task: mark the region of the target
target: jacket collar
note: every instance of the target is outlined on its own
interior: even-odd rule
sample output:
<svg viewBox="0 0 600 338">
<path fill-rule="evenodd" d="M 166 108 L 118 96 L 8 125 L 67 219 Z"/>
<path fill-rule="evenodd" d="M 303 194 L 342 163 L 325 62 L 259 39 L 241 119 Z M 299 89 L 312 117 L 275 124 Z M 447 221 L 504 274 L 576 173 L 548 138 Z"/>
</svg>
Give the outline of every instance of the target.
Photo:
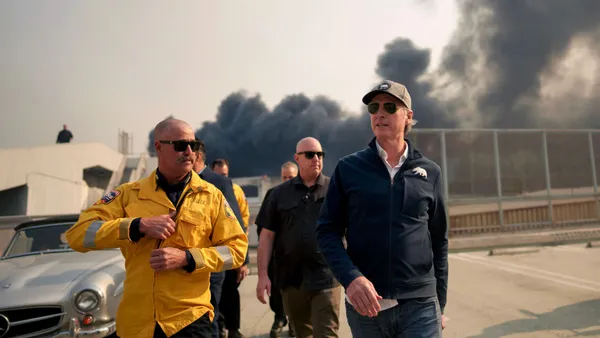
<svg viewBox="0 0 600 338">
<path fill-rule="evenodd" d="M 213 172 L 208 165 L 205 165 L 205 166 L 198 174 L 200 178 L 204 178 L 206 176 L 204 175 L 209 175 Z"/>
<path fill-rule="evenodd" d="M 139 190 L 138 198 L 141 200 L 151 200 L 174 210 L 175 207 L 168 198 L 165 192 L 158 186 L 157 179 L 157 170 L 154 170 L 150 175 L 134 183 L 132 188 Z M 193 170 L 189 179 L 185 187 L 184 192 L 191 188 L 193 193 L 197 193 L 208 188 L 208 183 L 200 178 Z"/>
<path fill-rule="evenodd" d="M 408 148 L 407 158 L 406 160 L 407 162 L 413 160 L 423 157 L 422 153 L 415 147 L 409 139 L 406 138 L 404 139 L 407 144 Z M 376 137 L 373 137 L 371 141 L 370 141 L 368 145 L 372 152 L 379 157 L 379 152 L 377 148 L 376 139 Z"/>
<path fill-rule="evenodd" d="M 326 186 L 326 180 L 325 176 L 321 173 L 320 173 L 316 180 L 315 184 L 321 186 Z M 295 185 L 304 185 L 304 183 L 300 175 L 298 175 L 292 179 L 292 183 Z"/>
</svg>

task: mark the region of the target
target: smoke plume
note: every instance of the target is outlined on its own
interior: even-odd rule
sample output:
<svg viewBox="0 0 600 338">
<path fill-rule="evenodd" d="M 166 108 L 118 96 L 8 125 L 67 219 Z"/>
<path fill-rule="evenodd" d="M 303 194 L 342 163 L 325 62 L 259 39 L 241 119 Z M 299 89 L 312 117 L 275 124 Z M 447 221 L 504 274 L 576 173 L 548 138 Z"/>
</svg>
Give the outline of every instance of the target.
<svg viewBox="0 0 600 338">
<path fill-rule="evenodd" d="M 409 39 L 398 38 L 385 46 L 374 71 L 381 77 L 406 84 L 412 96 L 417 128 L 454 128 L 458 127 L 491 128 L 600 128 L 600 94 L 600 62 L 600 0 L 526 0 L 518 1 L 496 0 L 458 0 L 460 16 L 457 30 L 444 50 L 439 68 L 430 70 L 430 50 L 417 48 Z M 313 136 L 320 140 L 326 153 L 324 173 L 330 174 L 339 158 L 363 148 L 372 136 L 367 112 L 344 112 L 337 103 L 324 96 L 310 98 L 300 93 L 287 96 L 274 109 L 269 110 L 258 95 L 252 97 L 238 91 L 222 100 L 215 122 L 205 123 L 196 133 L 206 144 L 208 162 L 222 156 L 230 160 L 230 176 L 278 175 L 281 163 L 291 160 L 297 141 L 305 136 Z"/>
<path fill-rule="evenodd" d="M 278 175 L 281 166 L 285 161 L 292 160 L 296 144 L 303 137 L 311 136 L 319 139 L 326 153 L 324 163 L 324 173 L 330 174 L 339 158 L 365 147 L 372 137 L 370 126 L 369 114 L 364 110 L 357 114 L 342 110 L 338 103 L 324 96 L 310 98 L 302 94 L 288 95 L 270 112 L 259 96 L 248 96 L 241 93 L 234 93 L 223 100 L 218 110 L 215 122 L 206 123 L 197 131 L 197 136 L 205 142 L 208 162 L 218 157 L 227 158 L 230 162 L 230 176 Z M 398 39 L 388 44 L 378 61 L 377 74 L 383 78 L 401 82 L 407 85 L 411 93 L 415 114 L 420 128 L 447 127 L 452 125 L 433 99 L 427 96 L 431 85 L 417 80 L 428 68 L 430 56 L 429 50 L 418 49 L 407 39 Z"/>
<path fill-rule="evenodd" d="M 461 124 L 477 127 L 496 128 L 599 127 L 600 115 L 597 111 L 600 70 L 596 61 L 599 55 L 600 1 L 592 0 L 567 1 L 559 0 L 534 0 L 514 1 L 492 0 L 460 0 L 459 5 L 461 18 L 458 28 L 445 51 L 438 79 L 445 97 L 441 99 L 449 109 L 461 117 Z"/>
</svg>

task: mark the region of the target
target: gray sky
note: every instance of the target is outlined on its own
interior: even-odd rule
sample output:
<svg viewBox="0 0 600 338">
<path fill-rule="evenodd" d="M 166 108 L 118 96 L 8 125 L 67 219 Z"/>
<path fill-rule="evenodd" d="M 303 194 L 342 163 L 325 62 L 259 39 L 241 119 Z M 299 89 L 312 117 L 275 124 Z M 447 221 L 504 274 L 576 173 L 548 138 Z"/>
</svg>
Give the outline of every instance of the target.
<svg viewBox="0 0 600 338">
<path fill-rule="evenodd" d="M 139 0 L 119 1 L 97 0 L 84 1 L 66 0 L 2 0 L 0 4 L 0 121 L 3 131 L 0 135 L 0 148 L 52 144 L 63 124 L 67 124 L 74 134 L 74 142 L 99 141 L 116 148 L 118 128 L 134 134 L 134 152 L 145 150 L 149 130 L 169 113 L 199 128 L 204 120 L 213 120 L 219 103 L 230 93 L 241 89 L 260 94 L 268 106 L 272 107 L 288 94 L 303 92 L 310 96 L 324 94 L 341 103 L 347 110 L 358 111 L 361 96 L 377 79 L 374 71 L 377 59 L 385 44 L 400 36 L 411 38 L 418 46 L 433 48 L 433 62 L 437 63 L 441 49 L 450 37 L 457 21 L 454 2 L 447 0 L 384 0 L 362 1 L 323 0 L 287 1 L 268 0 L 246 1 L 159 1 Z"/>
</svg>

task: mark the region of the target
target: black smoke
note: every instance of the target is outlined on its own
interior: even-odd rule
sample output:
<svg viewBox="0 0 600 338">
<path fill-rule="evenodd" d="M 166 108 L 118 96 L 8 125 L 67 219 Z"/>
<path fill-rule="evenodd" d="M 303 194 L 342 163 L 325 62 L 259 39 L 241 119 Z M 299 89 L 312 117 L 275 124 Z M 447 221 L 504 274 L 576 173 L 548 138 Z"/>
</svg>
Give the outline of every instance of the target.
<svg viewBox="0 0 600 338">
<path fill-rule="evenodd" d="M 543 84 L 542 75 L 558 75 L 560 64 L 571 49 L 572 43 L 579 39 L 592 51 L 592 60 L 600 56 L 600 1 L 594 0 L 565 1 L 561 0 L 528 0 L 516 1 L 494 0 L 460 0 L 458 3 L 461 15 L 459 26 L 445 51 L 439 79 L 445 79 L 445 87 L 454 91 L 453 99 L 449 99 L 446 103 L 455 112 L 463 111 L 467 119 L 474 120 L 477 127 L 496 128 L 543 128 L 560 126 L 564 128 L 591 127 L 600 127 L 599 94 L 586 98 L 579 97 L 585 89 L 583 83 L 574 82 L 571 88 L 561 90 L 570 94 L 544 105 L 540 92 Z M 596 94 L 600 85 L 600 72 L 596 71 L 595 78 Z M 583 118 L 571 119 L 575 115 Z"/>
<path fill-rule="evenodd" d="M 450 128 L 456 126 L 454 115 L 444 111 L 440 102 L 431 96 L 433 86 L 431 82 L 423 78 L 427 71 L 430 64 L 430 51 L 425 49 L 419 49 L 414 45 L 412 41 L 404 38 L 399 38 L 385 46 L 385 52 L 380 55 L 376 72 L 381 78 L 396 81 L 405 84 L 409 91 L 413 100 L 412 107 L 414 113 L 414 117 L 418 122 L 418 128 Z"/>
<path fill-rule="evenodd" d="M 215 122 L 205 123 L 195 134 L 206 143 L 208 162 L 220 156 L 230 160 L 230 176 L 278 175 L 281 166 L 285 161 L 293 160 L 293 155 L 297 142 L 304 137 L 311 136 L 320 140 L 325 151 L 324 172 L 330 174 L 339 158 L 364 148 L 372 137 L 369 115 L 365 110 L 357 113 L 343 111 L 338 103 L 324 96 L 310 98 L 303 94 L 295 94 L 285 97 L 279 104 L 269 111 L 259 96 L 247 96 L 242 93 L 233 93 L 223 100 L 219 107 Z M 448 127 L 452 126 L 447 115 L 442 113 L 435 100 L 427 96 L 431 84 L 417 80 L 427 71 L 430 60 L 430 50 L 418 49 L 407 39 L 398 39 L 388 44 L 378 61 L 377 75 L 383 78 L 405 83 L 411 92 L 415 114 L 420 128 Z"/>
<path fill-rule="evenodd" d="M 440 68 L 430 69 L 430 50 L 417 48 L 409 39 L 399 38 L 387 44 L 379 57 L 375 71 L 378 76 L 406 84 L 412 96 L 417 128 L 454 128 L 458 127 L 495 128 L 560 128 L 600 127 L 600 89 L 600 71 L 590 75 L 596 87 L 592 90 L 575 80 L 569 88 L 560 88 L 561 94 L 551 92 L 553 99 L 549 101 L 541 96 L 544 77 L 557 78 L 561 63 L 572 49 L 574 41 L 583 41 L 594 61 L 600 59 L 600 0 L 519 0 L 458 0 L 460 15 L 458 27 L 443 53 Z M 363 148 L 372 136 L 367 112 L 344 112 L 337 103 L 323 96 L 310 98 L 300 93 L 287 96 L 273 109 L 269 110 L 259 96 L 249 96 L 240 92 L 231 94 L 223 100 L 218 110 L 215 122 L 207 122 L 195 133 L 206 142 L 208 161 L 222 156 L 231 161 L 231 176 L 277 175 L 282 162 L 291 160 L 297 140 L 310 135 L 319 139 L 327 153 L 324 172 L 329 174 L 340 157 Z"/>
</svg>

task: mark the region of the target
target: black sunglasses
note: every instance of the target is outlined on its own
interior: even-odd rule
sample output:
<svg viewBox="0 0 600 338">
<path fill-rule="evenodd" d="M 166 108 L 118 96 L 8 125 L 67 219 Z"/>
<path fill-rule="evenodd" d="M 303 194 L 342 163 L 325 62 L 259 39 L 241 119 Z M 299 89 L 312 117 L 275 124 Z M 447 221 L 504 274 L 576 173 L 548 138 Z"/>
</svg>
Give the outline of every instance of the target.
<svg viewBox="0 0 600 338">
<path fill-rule="evenodd" d="M 387 103 L 383 103 L 383 107 L 386 112 L 390 114 L 395 114 L 399 108 L 397 104 L 392 102 L 385 102 Z M 378 112 L 380 105 L 380 103 L 374 102 L 368 104 L 368 110 L 370 114 L 374 114 Z"/>
<path fill-rule="evenodd" d="M 167 144 L 173 144 L 174 150 L 177 152 L 182 152 L 186 151 L 188 146 L 189 146 L 194 153 L 200 149 L 201 142 L 197 141 L 193 141 L 181 140 L 171 141 L 161 140 L 160 143 Z"/>
<path fill-rule="evenodd" d="M 297 153 L 299 155 L 305 155 L 303 156 L 307 159 L 312 159 L 316 154 L 319 158 L 323 158 L 325 156 L 325 152 L 321 151 L 320 152 L 312 151 L 306 151 Z"/>
</svg>

